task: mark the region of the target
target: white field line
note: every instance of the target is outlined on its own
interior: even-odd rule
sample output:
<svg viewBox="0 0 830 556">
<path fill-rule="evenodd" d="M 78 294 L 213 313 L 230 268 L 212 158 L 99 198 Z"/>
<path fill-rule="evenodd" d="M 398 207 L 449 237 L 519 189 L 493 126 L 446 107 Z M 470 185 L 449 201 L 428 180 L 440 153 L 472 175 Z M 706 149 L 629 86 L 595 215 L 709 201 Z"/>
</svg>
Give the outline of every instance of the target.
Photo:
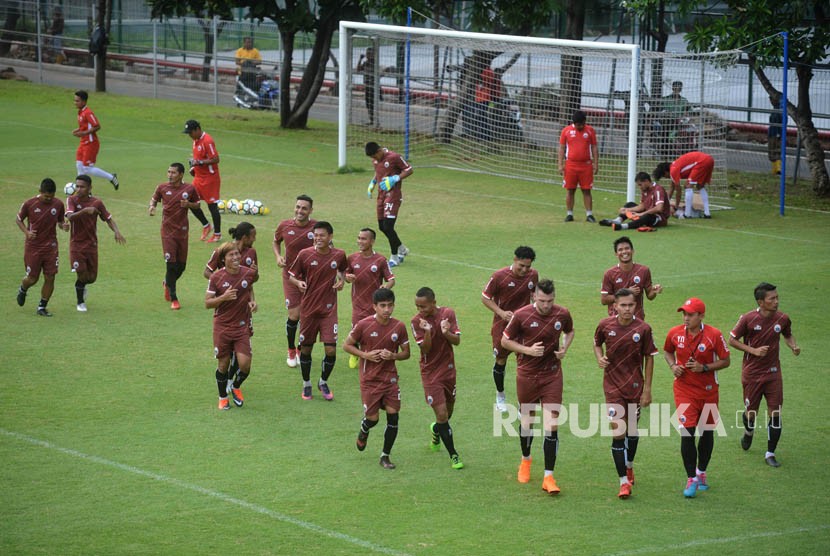
<svg viewBox="0 0 830 556">
<path fill-rule="evenodd" d="M 0 434 L 16 440 L 100 465 L 136 475 L 210 497 L 231 505 L 237 506 L 282 522 L 302 528 L 327 537 L 345 542 L 373 552 L 401 556 L 407 556 L 405 553 L 392 549 L 302 520 L 287 515 L 246 501 L 229 495 L 170 477 L 99 457 L 56 445 L 27 435 L 0 428 Z"/>
</svg>

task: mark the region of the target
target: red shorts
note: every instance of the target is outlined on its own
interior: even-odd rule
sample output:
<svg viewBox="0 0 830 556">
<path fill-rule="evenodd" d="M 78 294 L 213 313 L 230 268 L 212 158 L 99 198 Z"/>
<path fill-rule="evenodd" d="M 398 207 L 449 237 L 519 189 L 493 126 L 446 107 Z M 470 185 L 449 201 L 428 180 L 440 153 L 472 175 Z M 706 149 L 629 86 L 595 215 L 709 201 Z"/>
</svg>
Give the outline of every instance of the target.
<svg viewBox="0 0 830 556">
<path fill-rule="evenodd" d="M 780 372 L 768 373 L 762 378 L 754 378 L 749 381 L 742 381 L 745 408 L 750 411 L 758 411 L 762 397 L 766 398 L 767 406 L 770 412 L 780 410 L 783 404 L 783 380 Z"/>
<path fill-rule="evenodd" d="M 501 319 L 494 323 L 491 328 L 491 333 L 494 357 L 498 359 L 505 359 L 510 355 L 510 351 L 502 347 L 501 342 L 503 335 L 503 333 L 508 323 Z"/>
<path fill-rule="evenodd" d="M 252 353 L 250 338 L 249 329 L 247 326 L 230 335 L 227 331 L 223 333 L 215 328 L 213 332 L 214 353 L 214 357 L 218 359 L 231 356 L 231 354 L 244 355 L 250 357 Z"/>
<path fill-rule="evenodd" d="M 564 189 L 574 190 L 578 187 L 583 190 L 588 190 L 592 189 L 594 177 L 593 172 L 593 167 L 591 163 L 586 164 L 580 163 L 566 162 L 563 184 Z"/>
<path fill-rule="evenodd" d="M 691 170 L 688 180 L 688 184 L 691 186 L 696 186 L 696 189 L 703 187 L 711 182 L 714 166 L 714 158 L 708 158 L 708 159 L 695 165 Z"/>
<path fill-rule="evenodd" d="M 295 285 L 290 282 L 288 273 L 284 270 L 282 281 L 286 309 L 289 309 L 299 307 L 302 297 L 302 293 Z"/>
<path fill-rule="evenodd" d="M 24 263 L 26 271 L 26 276 L 37 279 L 42 271 L 45 276 L 55 276 L 58 272 L 58 250 L 56 247 L 54 250 L 35 252 L 30 252 L 28 249 L 24 250 Z"/>
<path fill-rule="evenodd" d="M 456 397 L 456 376 L 454 372 L 450 376 L 432 377 L 424 377 L 422 374 L 422 381 L 426 403 L 431 407 L 439 406 L 445 404 L 454 404 Z"/>
<path fill-rule="evenodd" d="M 683 427 L 688 428 L 700 426 L 707 429 L 713 429 L 719 421 L 719 414 L 718 410 L 719 394 L 717 386 L 712 386 L 712 390 L 706 391 L 699 388 L 689 388 L 675 380 L 674 387 L 674 395 L 679 423 Z"/>
<path fill-rule="evenodd" d="M 361 382 L 360 386 L 362 403 L 364 408 L 364 415 L 376 415 L 381 408 L 388 412 L 392 410 L 393 414 L 399 412 L 401 405 L 401 395 L 399 386 L 396 378 L 393 382 L 377 382 L 365 383 Z"/>
<path fill-rule="evenodd" d="M 177 263 L 187 263 L 188 247 L 188 238 L 162 237 L 162 244 L 165 262 Z"/>
<path fill-rule="evenodd" d="M 70 263 L 72 267 L 72 271 L 78 273 L 88 273 L 97 276 L 98 270 L 98 253 L 97 249 L 77 250 L 73 249 L 70 245 Z"/>
<path fill-rule="evenodd" d="M 403 199 L 396 198 L 386 195 L 378 200 L 376 207 L 376 212 L 377 220 L 382 220 L 390 218 L 392 219 L 396 219 Z"/>
<path fill-rule="evenodd" d="M 76 149 L 76 161 L 82 162 L 86 166 L 91 166 L 95 164 L 100 147 L 100 143 L 96 140 L 95 142 L 82 144 Z"/>
<path fill-rule="evenodd" d="M 562 400 L 563 384 L 563 374 L 561 369 L 555 373 L 550 373 L 536 374 L 532 376 L 524 376 L 517 374 L 516 385 L 517 383 L 517 399 L 520 405 L 540 403 L 543 404 L 561 404 Z"/>
<path fill-rule="evenodd" d="M 220 179 L 218 178 L 208 180 L 194 179 L 193 184 L 202 200 L 209 204 L 217 203 L 220 198 Z"/>
<path fill-rule="evenodd" d="M 337 331 L 338 321 L 336 309 L 331 311 L 325 315 L 306 316 L 301 314 L 299 332 L 299 345 L 313 345 L 317 339 L 318 333 L 322 343 L 327 344 L 336 344 L 338 336 Z"/>
</svg>

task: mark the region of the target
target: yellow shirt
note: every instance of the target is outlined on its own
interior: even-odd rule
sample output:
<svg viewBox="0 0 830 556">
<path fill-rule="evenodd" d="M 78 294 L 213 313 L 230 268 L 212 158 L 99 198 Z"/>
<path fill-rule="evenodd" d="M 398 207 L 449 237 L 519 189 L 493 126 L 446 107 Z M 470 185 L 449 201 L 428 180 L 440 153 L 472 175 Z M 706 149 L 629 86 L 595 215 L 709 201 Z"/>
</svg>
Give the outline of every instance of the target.
<svg viewBox="0 0 830 556">
<path fill-rule="evenodd" d="M 236 52 L 235 56 L 237 65 L 241 66 L 244 60 L 253 60 L 256 62 L 262 62 L 262 58 L 260 52 L 255 48 L 247 49 L 240 47 Z"/>
</svg>

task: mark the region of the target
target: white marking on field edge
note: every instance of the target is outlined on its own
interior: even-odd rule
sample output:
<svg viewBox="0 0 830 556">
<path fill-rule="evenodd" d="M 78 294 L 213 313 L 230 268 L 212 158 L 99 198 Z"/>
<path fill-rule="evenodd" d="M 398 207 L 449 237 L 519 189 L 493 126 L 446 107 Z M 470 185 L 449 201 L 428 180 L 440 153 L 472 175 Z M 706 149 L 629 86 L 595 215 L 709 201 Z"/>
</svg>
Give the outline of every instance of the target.
<svg viewBox="0 0 830 556">
<path fill-rule="evenodd" d="M 160 474 L 151 472 L 132 466 L 116 462 L 100 457 L 83 453 L 72 449 L 66 448 L 23 434 L 0 428 L 0 433 L 8 437 L 94 463 L 165 483 L 223 501 L 289 524 L 297 526 L 325 536 L 352 544 L 373 552 L 401 556 L 407 556 L 406 553 L 395 550 L 305 521 L 284 514 L 231 496 L 226 494 Z"/>
</svg>

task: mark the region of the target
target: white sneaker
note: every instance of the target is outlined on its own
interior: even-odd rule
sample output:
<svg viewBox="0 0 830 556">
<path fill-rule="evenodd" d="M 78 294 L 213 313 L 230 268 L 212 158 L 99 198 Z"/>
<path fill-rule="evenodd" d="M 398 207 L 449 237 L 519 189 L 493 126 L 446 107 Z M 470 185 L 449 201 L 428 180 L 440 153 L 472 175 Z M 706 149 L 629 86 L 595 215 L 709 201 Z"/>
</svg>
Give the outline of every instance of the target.
<svg viewBox="0 0 830 556">
<path fill-rule="evenodd" d="M 403 261 L 398 255 L 393 255 L 389 258 L 388 263 L 390 268 L 393 268 L 400 265 Z"/>
<path fill-rule="evenodd" d="M 498 410 L 503 413 L 507 413 L 506 398 L 503 393 L 497 393 L 495 405 Z"/>
<path fill-rule="evenodd" d="M 86 303 L 79 303 L 76 308 L 78 312 L 87 312 L 87 308 L 85 304 Z"/>
<path fill-rule="evenodd" d="M 289 350 L 286 361 L 287 366 L 291 368 L 296 368 L 299 364 L 299 350 Z"/>
<path fill-rule="evenodd" d="M 401 258 L 405 257 L 406 256 L 410 253 L 410 251 L 405 245 L 401 244 L 398 249 L 397 251 L 397 255 Z"/>
</svg>

